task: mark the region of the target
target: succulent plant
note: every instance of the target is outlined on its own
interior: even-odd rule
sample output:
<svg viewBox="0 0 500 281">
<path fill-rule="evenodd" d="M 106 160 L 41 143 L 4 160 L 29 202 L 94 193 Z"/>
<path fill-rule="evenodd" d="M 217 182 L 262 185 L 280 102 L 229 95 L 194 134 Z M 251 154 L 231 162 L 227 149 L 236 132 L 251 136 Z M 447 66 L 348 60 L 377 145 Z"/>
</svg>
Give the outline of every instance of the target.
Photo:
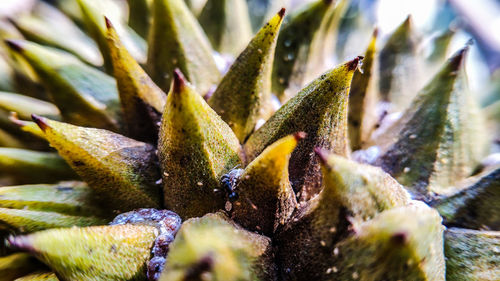
<svg viewBox="0 0 500 281">
<path fill-rule="evenodd" d="M 498 161 L 482 161 L 488 154 L 493 134 L 498 138 L 498 115 L 491 106 L 483 112 L 468 87 L 465 66 L 469 44 L 445 60 L 445 54 L 453 32 L 446 32 L 435 40 L 432 54 L 426 59 L 416 46 L 418 40 L 410 16 L 384 41 L 376 29 L 361 54 L 334 67 L 336 38 L 350 1 L 315 0 L 292 9 L 288 16 L 271 1 L 128 0 L 128 18 L 124 1 L 74 0 L 38 2 L 27 12 L 0 22 L 0 53 L 5 71 L 0 71 L 0 207 L 0 236 L 5 242 L 0 251 L 0 280 L 416 280 L 497 280 L 500 273 L 500 177 Z M 433 77 L 415 73 L 425 68 L 434 70 Z"/>
</svg>

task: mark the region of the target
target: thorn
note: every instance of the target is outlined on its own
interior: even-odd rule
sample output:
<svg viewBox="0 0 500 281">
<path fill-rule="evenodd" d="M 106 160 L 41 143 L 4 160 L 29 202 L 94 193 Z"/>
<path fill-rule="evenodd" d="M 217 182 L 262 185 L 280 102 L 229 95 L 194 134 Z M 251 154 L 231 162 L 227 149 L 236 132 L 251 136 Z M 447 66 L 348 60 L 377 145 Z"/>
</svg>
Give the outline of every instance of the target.
<svg viewBox="0 0 500 281">
<path fill-rule="evenodd" d="M 294 134 L 294 136 L 297 142 L 306 138 L 307 136 L 308 135 L 304 132 L 298 132 Z"/>
<path fill-rule="evenodd" d="M 43 119 L 46 119 L 35 114 L 32 114 L 31 116 L 33 120 L 40 128 L 44 133 L 49 126 L 48 125 Z"/>
<path fill-rule="evenodd" d="M 104 17 L 106 25 L 107 28 L 109 29 L 113 28 L 113 26 L 110 20 L 105 16 Z"/>
<path fill-rule="evenodd" d="M 184 76 L 179 68 L 177 68 L 174 70 L 173 77 L 173 91 L 174 93 L 178 93 L 182 90 L 186 83 L 185 77 Z"/>
<path fill-rule="evenodd" d="M 282 8 L 281 9 L 278 13 L 278 14 L 282 19 L 284 17 L 286 10 L 284 7 Z"/>
<path fill-rule="evenodd" d="M 351 71 L 356 70 L 358 66 L 362 61 L 365 58 L 362 56 L 358 56 L 351 61 L 346 63 L 347 66 L 349 71 Z"/>
<path fill-rule="evenodd" d="M 412 23 L 412 16 L 410 13 L 405 20 L 404 23 L 404 24 L 408 29 Z"/>
<path fill-rule="evenodd" d="M 14 51 L 18 52 L 22 52 L 24 50 L 20 43 L 15 40 L 7 39 L 3 41 L 8 45 L 8 47 Z"/>
<path fill-rule="evenodd" d="M 315 146 L 314 151 L 318 157 L 321 163 L 321 164 L 325 165 L 327 163 L 329 152 L 325 149 L 320 147 L 316 147 Z"/>
<path fill-rule="evenodd" d="M 463 48 L 456 52 L 450 59 L 450 60 L 449 64 L 453 71 L 459 70 L 464 61 L 470 47 L 469 43 L 468 45 L 467 43 Z"/>
</svg>

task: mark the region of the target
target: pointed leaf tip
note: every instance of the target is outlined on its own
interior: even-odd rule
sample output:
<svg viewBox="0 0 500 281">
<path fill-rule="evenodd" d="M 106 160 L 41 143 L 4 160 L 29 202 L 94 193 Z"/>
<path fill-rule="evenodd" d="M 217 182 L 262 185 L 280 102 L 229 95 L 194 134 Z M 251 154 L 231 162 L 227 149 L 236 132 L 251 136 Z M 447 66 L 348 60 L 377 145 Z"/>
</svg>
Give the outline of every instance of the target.
<svg viewBox="0 0 500 281">
<path fill-rule="evenodd" d="M 109 29 L 114 28 L 111 22 L 108 17 L 104 16 L 106 27 Z"/>
<path fill-rule="evenodd" d="M 412 16 L 410 13 L 405 20 L 403 24 L 405 25 L 403 26 L 410 27 L 411 23 L 412 25 L 413 18 L 412 20 Z"/>
<path fill-rule="evenodd" d="M 280 8 L 282 9 L 278 12 L 278 14 L 282 19 L 284 17 L 286 10 L 286 8 L 282 7 L 284 8 Z"/>
<path fill-rule="evenodd" d="M 16 52 L 22 52 L 24 49 L 21 43 L 15 40 L 8 39 L 4 40 L 4 41 L 10 49 L 11 49 Z"/>
<path fill-rule="evenodd" d="M 34 122 L 39 126 L 41 130 L 45 132 L 45 131 L 48 127 L 48 125 L 45 121 L 44 118 L 35 114 L 32 114 L 31 116 Z"/>
<path fill-rule="evenodd" d="M 180 93 L 185 85 L 186 83 L 186 79 L 182 72 L 179 68 L 177 68 L 174 70 L 173 77 L 173 92 L 176 93 Z"/>
<path fill-rule="evenodd" d="M 465 46 L 454 54 L 450 59 L 449 64 L 452 71 L 455 71 L 459 69 L 465 60 L 465 58 L 470 48 L 468 44 L 465 45 L 467 46 Z"/>
<path fill-rule="evenodd" d="M 361 63 L 364 58 L 364 56 L 357 56 L 357 57 L 353 59 L 353 60 L 346 63 L 348 70 L 352 71 L 356 69 L 357 69 L 358 65 L 361 65 Z"/>
</svg>

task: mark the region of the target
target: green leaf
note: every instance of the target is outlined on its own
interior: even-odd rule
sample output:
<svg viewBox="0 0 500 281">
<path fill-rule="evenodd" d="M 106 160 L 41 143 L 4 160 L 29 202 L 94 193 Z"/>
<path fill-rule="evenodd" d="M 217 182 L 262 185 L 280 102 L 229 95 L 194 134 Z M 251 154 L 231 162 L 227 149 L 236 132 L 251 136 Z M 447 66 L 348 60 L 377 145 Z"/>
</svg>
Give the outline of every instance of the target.
<svg viewBox="0 0 500 281">
<path fill-rule="evenodd" d="M 0 175 L 10 177 L 14 179 L 16 183 L 51 183 L 63 180 L 74 179 L 78 176 L 74 172 L 60 156 L 55 153 L 49 152 L 41 152 L 29 150 L 13 148 L 0 148 Z"/>
<path fill-rule="evenodd" d="M 151 255 L 150 251 L 157 234 L 156 228 L 152 226 L 126 224 L 128 225 L 98 226 L 80 228 L 78 227 L 46 230 L 34 233 L 30 235 L 11 237 L 8 242 L 13 248 L 26 251 L 34 255 L 50 267 L 59 276 L 64 280 L 145 280 L 146 265 Z"/>
<path fill-rule="evenodd" d="M 238 55 L 243 50 L 250 40 L 252 36 L 252 32 L 250 22 L 246 0 L 208 0 L 202 10 L 198 18 L 200 24 L 203 28 L 214 49 L 224 54 Z"/>
<path fill-rule="evenodd" d="M 447 29 L 446 30 L 442 32 L 435 37 L 432 42 L 432 50 L 430 54 L 426 59 L 432 63 L 441 63 L 445 61 L 448 49 L 451 42 L 457 30 Z"/>
<path fill-rule="evenodd" d="M 305 5 L 291 14 L 286 18 L 279 36 L 276 48 L 275 58 L 272 70 L 272 87 L 273 91 L 282 102 L 285 102 L 295 95 L 303 86 L 310 81 L 308 76 L 312 76 L 308 72 L 312 66 L 308 64 L 314 55 L 323 55 L 315 52 L 318 50 L 312 47 L 314 40 L 324 40 L 323 31 L 320 26 L 326 26 L 329 16 L 334 10 L 333 0 L 317 0 Z M 318 68 L 318 65 L 313 66 Z"/>
<path fill-rule="evenodd" d="M 46 117 L 54 119 L 61 119 L 59 111 L 56 106 L 51 103 L 41 100 L 26 96 L 25 95 L 7 92 L 0 92 L 0 113 L 7 115 L 11 112 L 16 112 L 20 119 L 31 119 L 31 114 L 35 114 Z"/>
<path fill-rule="evenodd" d="M 368 140 L 373 129 L 378 121 L 376 110 L 376 106 L 378 98 L 376 90 L 377 77 L 375 73 L 374 64 L 376 49 L 377 35 L 378 31 L 376 29 L 373 34 L 370 42 L 365 52 L 362 66 L 363 72 L 354 72 L 349 95 L 348 125 L 349 123 L 348 132 L 351 147 L 353 151 L 361 149 L 363 145 Z"/>
<path fill-rule="evenodd" d="M 151 23 L 151 8 L 153 0 L 127 0 L 128 6 L 129 6 L 129 10 L 134 12 L 129 12 L 129 16 L 128 21 L 129 26 L 143 38 L 147 38 L 149 30 Z"/>
<path fill-rule="evenodd" d="M 42 130 L 50 143 L 81 177 L 110 208 L 119 211 L 127 211 L 137 208 L 152 207 L 156 208 L 160 206 L 160 201 L 161 188 L 155 183 L 160 177 L 157 166 L 157 159 L 155 153 L 155 149 L 152 145 L 137 141 L 109 131 L 99 129 L 80 127 L 47 119 L 42 117 L 33 116 L 34 120 Z"/>
<path fill-rule="evenodd" d="M 450 228 L 445 231 L 445 237 L 446 273 L 447 280 L 459 281 L 478 280 L 497 280 L 500 275 L 500 269 L 498 266 L 500 259 L 499 251 L 500 247 L 500 232 L 496 231 L 481 231 L 468 229 L 454 228 Z"/>
<path fill-rule="evenodd" d="M 379 90 L 382 100 L 391 103 L 390 111 L 404 110 L 415 96 L 421 86 L 420 81 L 422 73 L 421 72 L 420 58 L 417 57 L 417 46 L 418 40 L 416 37 L 412 21 L 410 15 L 395 31 L 394 31 L 380 51 L 379 60 Z"/>
<path fill-rule="evenodd" d="M 151 79 L 130 54 L 122 43 L 110 21 L 106 17 L 107 33 L 107 39 L 113 64 L 114 76 L 117 81 L 118 88 L 124 116 L 128 133 L 132 138 L 152 143 L 157 143 L 159 124 L 166 101 L 166 95 Z"/>
<path fill-rule="evenodd" d="M 107 30 L 104 18 L 104 16 L 112 20 L 116 27 L 118 33 L 122 39 L 125 45 L 135 59 L 142 63 L 146 61 L 146 53 L 147 45 L 145 41 L 123 22 L 124 20 L 116 9 L 111 10 L 109 7 L 110 3 L 116 5 L 115 1 L 92 0 L 77 0 L 80 7 L 83 18 L 87 31 L 94 40 L 98 46 L 104 59 L 104 65 L 107 73 L 112 73 L 113 69 L 111 55 L 107 41 Z"/>
<path fill-rule="evenodd" d="M 235 221 L 247 229 L 263 233 L 268 236 L 272 235 L 279 225 L 284 225 L 288 220 L 297 205 L 295 194 L 289 181 L 288 164 L 291 154 L 297 145 L 298 141 L 304 138 L 305 134 L 297 133 L 297 134 L 284 137 L 267 148 L 245 168 L 240 178 L 236 187 L 236 191 L 238 195 L 238 200 L 233 204 L 233 208 L 231 216 Z"/>
<path fill-rule="evenodd" d="M 283 8 L 279 13 L 272 18 L 257 34 L 252 40 L 244 51 L 238 57 L 222 80 L 209 100 L 209 104 L 233 130 L 240 141 L 243 142 L 253 131 L 258 120 L 268 118 L 271 110 L 270 100 L 271 96 L 271 70 L 277 36 L 285 11 Z"/>
<path fill-rule="evenodd" d="M 153 0 L 153 21 L 150 32 L 147 66 L 148 72 L 159 87 L 164 91 L 168 91 L 171 84 L 173 70 L 178 68 L 185 74 L 187 78 L 197 89 L 200 94 L 204 95 L 220 80 L 220 74 L 217 68 L 214 60 L 210 43 L 196 19 L 191 13 L 183 0 Z"/>
<path fill-rule="evenodd" d="M 99 50 L 92 40 L 84 33 L 80 29 L 73 21 L 57 9 L 43 2 L 38 2 L 31 14 L 13 18 L 14 23 L 26 39 L 32 41 L 42 44 L 59 48 L 72 53 L 84 61 L 96 66 L 100 66 L 104 63 L 101 54 L 100 56 Z"/>
<path fill-rule="evenodd" d="M 377 141 L 381 151 L 381 156 L 374 162 L 394 177 L 402 184 L 408 187 L 419 196 L 428 197 L 434 193 L 444 193 L 453 185 L 471 174 L 476 165 L 484 154 L 488 138 L 485 129 L 480 121 L 481 116 L 475 101 L 468 91 L 467 86 L 467 80 L 464 67 L 468 46 L 459 51 L 448 60 L 441 70 L 418 94 L 400 119 L 388 129 Z"/>
<path fill-rule="evenodd" d="M 474 177 L 468 178 L 460 184 L 457 191 L 431 202 L 431 206 L 438 210 L 441 215 L 444 219 L 446 224 L 465 228 L 476 229 L 481 229 L 486 228 L 494 230 L 500 230 L 500 206 L 498 203 L 500 199 L 500 166 L 494 169 L 483 173 Z"/>
<path fill-rule="evenodd" d="M 65 52 L 26 41 L 18 40 L 8 40 L 7 43 L 11 49 L 27 61 L 35 71 L 40 80 L 49 91 L 52 99 L 61 112 L 61 114 L 66 121 L 79 125 L 105 128 L 117 131 L 119 115 L 121 114 L 118 97 L 118 92 L 116 88 L 116 83 L 113 78 L 83 63 L 73 56 Z"/>
<path fill-rule="evenodd" d="M 158 153 L 163 174 L 164 194 L 165 205 L 169 209 L 179 214 L 183 219 L 200 216 L 223 208 L 225 202 L 219 181 L 224 174 L 241 163 L 240 156 L 241 148 L 237 138 L 228 126 L 183 77 L 179 70 L 176 70 L 172 89 L 168 95 L 161 127 L 158 148 Z"/>
<path fill-rule="evenodd" d="M 290 160 L 290 180 L 295 191 L 300 193 L 299 199 L 307 200 L 319 192 L 321 185 L 321 178 L 318 160 L 312 149 L 316 147 L 321 147 L 345 156 L 349 155 L 349 151 L 347 131 L 347 107 L 349 90 L 352 78 L 361 58 L 358 57 L 327 72 L 312 82 L 297 95 L 290 100 L 277 111 L 261 128 L 251 135 L 245 145 L 245 150 L 248 162 L 256 158 L 266 147 L 280 138 L 301 130 L 307 134 L 307 138 L 298 145 Z"/>
<path fill-rule="evenodd" d="M 272 250 L 271 239 L 246 230 L 238 226 L 221 213 L 215 214 L 208 214 L 201 218 L 193 218 L 183 223 L 174 241 L 170 246 L 169 257 L 160 281 L 202 280 L 202 276 L 209 275 L 211 280 L 277 280 L 272 259 Z"/>
</svg>

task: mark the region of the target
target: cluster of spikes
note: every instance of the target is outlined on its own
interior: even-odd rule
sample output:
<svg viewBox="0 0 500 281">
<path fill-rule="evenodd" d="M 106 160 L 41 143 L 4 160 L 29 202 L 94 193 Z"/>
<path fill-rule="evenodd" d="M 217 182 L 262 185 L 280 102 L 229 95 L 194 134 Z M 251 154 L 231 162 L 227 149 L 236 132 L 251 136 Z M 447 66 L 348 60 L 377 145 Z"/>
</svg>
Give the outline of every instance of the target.
<svg viewBox="0 0 500 281">
<path fill-rule="evenodd" d="M 426 58 L 420 57 L 410 17 L 379 47 L 376 29 L 363 55 L 333 67 L 330 61 L 342 17 L 350 1 L 313 0 L 288 14 L 270 4 L 267 13 L 256 15 L 247 7 L 259 1 L 229 0 L 186 1 L 180 0 L 129 0 L 130 17 L 126 18 L 113 1 L 77 0 L 38 2 L 30 12 L 0 23 L 1 52 L 9 70 L 2 73 L 0 98 L 0 182 L 0 206 L 0 234 L 5 243 L 1 248 L 0 280 L 412 280 L 499 280 L 500 270 L 500 166 L 482 161 L 491 146 L 485 119 L 468 87 L 464 67 L 469 45 L 445 59 L 450 32 L 437 39 L 433 54 Z M 434 75 L 421 85 L 417 70 Z"/>
</svg>

